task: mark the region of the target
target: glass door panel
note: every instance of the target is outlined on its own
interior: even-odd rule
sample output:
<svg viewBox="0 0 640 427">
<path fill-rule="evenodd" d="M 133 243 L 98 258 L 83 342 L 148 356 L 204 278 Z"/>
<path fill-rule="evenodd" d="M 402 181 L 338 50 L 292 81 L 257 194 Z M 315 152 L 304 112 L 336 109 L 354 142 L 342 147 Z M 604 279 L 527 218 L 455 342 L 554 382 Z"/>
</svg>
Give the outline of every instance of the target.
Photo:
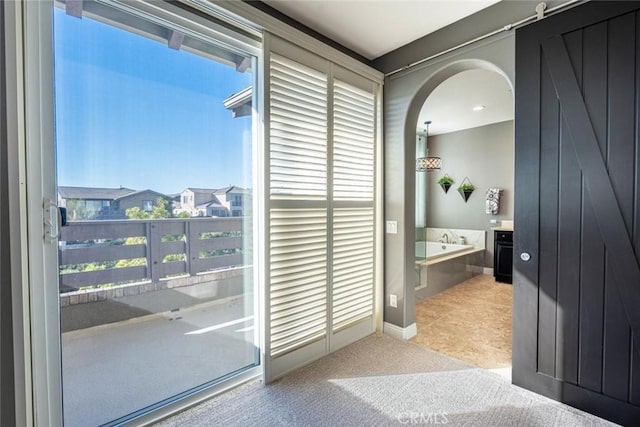
<svg viewBox="0 0 640 427">
<path fill-rule="evenodd" d="M 204 37 L 98 3 L 84 1 L 84 12 L 72 6 L 54 9 L 55 109 L 58 205 L 65 208 L 68 224 L 62 228 L 59 244 L 59 273 L 64 417 L 66 426 L 103 425 L 158 404 L 170 402 L 176 396 L 214 383 L 259 364 L 253 276 L 252 152 L 254 141 L 252 126 L 255 58 Z"/>
</svg>

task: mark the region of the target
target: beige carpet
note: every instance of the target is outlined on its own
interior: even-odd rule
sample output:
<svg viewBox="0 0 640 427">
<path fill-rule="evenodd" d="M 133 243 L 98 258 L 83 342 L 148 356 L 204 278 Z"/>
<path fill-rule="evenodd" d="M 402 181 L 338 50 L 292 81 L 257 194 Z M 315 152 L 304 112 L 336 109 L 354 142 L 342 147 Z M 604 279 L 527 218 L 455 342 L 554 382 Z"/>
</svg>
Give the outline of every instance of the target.
<svg viewBox="0 0 640 427">
<path fill-rule="evenodd" d="M 512 326 L 512 285 L 496 282 L 492 276 L 479 275 L 417 304 L 416 312 L 417 335 L 410 340 L 415 343 L 448 355 L 477 366 L 489 369 L 511 367 Z"/>
<path fill-rule="evenodd" d="M 612 425 L 606 421 L 514 386 L 495 374 L 466 364 L 406 341 L 401 341 L 385 336 L 371 336 L 338 351 L 267 386 L 257 382 L 251 382 L 159 423 L 158 426 L 391 426 L 412 425 L 489 426 L 603 426 Z"/>
</svg>

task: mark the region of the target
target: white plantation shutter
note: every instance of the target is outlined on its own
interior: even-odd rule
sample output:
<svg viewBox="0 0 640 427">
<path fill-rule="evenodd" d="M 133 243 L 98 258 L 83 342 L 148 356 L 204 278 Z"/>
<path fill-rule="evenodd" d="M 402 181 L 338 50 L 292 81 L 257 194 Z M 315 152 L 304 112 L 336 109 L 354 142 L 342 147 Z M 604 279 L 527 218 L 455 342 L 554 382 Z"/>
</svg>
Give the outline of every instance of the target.
<svg viewBox="0 0 640 427">
<path fill-rule="evenodd" d="M 374 208 L 353 208 L 335 209 L 333 218 L 332 307 L 332 330 L 335 332 L 354 323 L 373 316 L 374 276 Z"/>
<path fill-rule="evenodd" d="M 325 199 L 327 186 L 327 75 L 278 55 L 273 54 L 270 59 L 271 66 L 270 93 L 270 185 L 272 198 Z"/>
<path fill-rule="evenodd" d="M 282 40 L 271 37 L 268 64 L 268 135 L 265 152 L 268 158 L 268 183 L 267 306 L 267 338 L 266 381 L 271 380 L 326 353 L 374 332 L 375 259 L 376 181 L 376 84 Z"/>
<path fill-rule="evenodd" d="M 327 309 L 327 213 L 325 209 L 272 209 L 270 217 L 270 302 L 271 324 L 271 357 L 290 351 L 326 335 Z"/>
<path fill-rule="evenodd" d="M 374 153 L 375 119 L 375 95 L 335 79 L 334 84 L 333 127 L 334 136 L 333 146 L 334 176 L 333 180 L 334 200 L 373 200 L 374 192 Z"/>
<path fill-rule="evenodd" d="M 333 209 L 332 296 L 332 329 L 334 333 L 363 320 L 373 318 L 374 302 L 374 220 L 375 134 L 375 95 L 335 78 L 333 86 L 333 200 L 341 202 L 340 206 L 355 205 L 349 208 L 337 208 Z M 367 207 L 359 207 L 363 202 Z"/>
</svg>

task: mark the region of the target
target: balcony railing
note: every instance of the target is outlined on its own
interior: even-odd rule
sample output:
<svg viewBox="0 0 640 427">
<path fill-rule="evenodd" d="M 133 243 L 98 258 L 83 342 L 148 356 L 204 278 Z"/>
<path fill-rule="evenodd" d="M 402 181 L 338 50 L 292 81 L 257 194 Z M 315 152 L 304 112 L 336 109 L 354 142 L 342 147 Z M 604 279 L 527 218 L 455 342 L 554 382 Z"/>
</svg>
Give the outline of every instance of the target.
<svg viewBox="0 0 640 427">
<path fill-rule="evenodd" d="M 145 282 L 155 283 L 168 278 L 195 276 L 205 273 L 242 266 L 251 262 L 251 255 L 243 252 L 243 240 L 246 233 L 243 218 L 190 218 L 186 219 L 121 220 L 84 221 L 72 222 L 62 229 L 59 248 L 60 278 L 59 282 L 61 293 L 70 292 L 80 289 L 103 288 L 126 283 Z"/>
</svg>

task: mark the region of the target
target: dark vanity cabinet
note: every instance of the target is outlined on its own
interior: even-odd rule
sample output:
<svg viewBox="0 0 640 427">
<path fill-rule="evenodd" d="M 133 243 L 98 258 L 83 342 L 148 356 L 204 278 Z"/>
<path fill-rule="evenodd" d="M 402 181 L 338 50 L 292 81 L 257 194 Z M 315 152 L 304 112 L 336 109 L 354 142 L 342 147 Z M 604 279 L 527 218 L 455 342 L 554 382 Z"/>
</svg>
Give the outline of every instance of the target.
<svg viewBox="0 0 640 427">
<path fill-rule="evenodd" d="M 494 276 L 497 281 L 512 284 L 513 259 L 513 231 L 494 230 Z"/>
</svg>

